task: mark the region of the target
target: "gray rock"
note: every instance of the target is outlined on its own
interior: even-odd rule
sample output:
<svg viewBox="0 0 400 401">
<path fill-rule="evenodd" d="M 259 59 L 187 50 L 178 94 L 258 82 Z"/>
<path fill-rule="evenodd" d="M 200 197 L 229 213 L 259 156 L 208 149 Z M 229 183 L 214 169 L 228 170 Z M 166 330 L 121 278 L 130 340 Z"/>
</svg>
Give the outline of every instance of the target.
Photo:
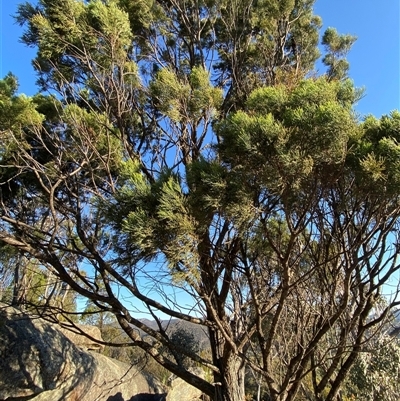
<svg viewBox="0 0 400 401">
<path fill-rule="evenodd" d="M 104 349 L 104 345 L 98 343 L 95 340 L 102 341 L 103 339 L 99 328 L 95 326 L 87 325 L 76 324 L 75 332 L 61 327 L 56 328 L 59 330 L 74 344 L 85 349 L 90 350 L 102 351 Z M 87 335 L 86 336 L 78 331 L 81 331 Z M 93 340 L 88 337 L 92 337 L 94 340 Z"/>
<path fill-rule="evenodd" d="M 198 401 L 202 400 L 202 392 L 179 378 L 174 378 L 171 382 L 169 391 L 166 397 L 166 401 Z M 204 373 L 199 369 L 194 369 L 195 373 L 200 376 Z"/>
<path fill-rule="evenodd" d="M 86 351 L 76 346 L 53 325 L 40 318 L 24 314 L 14 308 L 0 305 L 0 400 L 13 399 L 25 397 L 37 401 L 143 401 L 149 396 L 155 401 L 160 401 L 164 395 L 155 393 L 163 393 L 163 387 L 149 383 L 154 383 L 134 367 L 104 356 L 95 352 Z"/>
</svg>

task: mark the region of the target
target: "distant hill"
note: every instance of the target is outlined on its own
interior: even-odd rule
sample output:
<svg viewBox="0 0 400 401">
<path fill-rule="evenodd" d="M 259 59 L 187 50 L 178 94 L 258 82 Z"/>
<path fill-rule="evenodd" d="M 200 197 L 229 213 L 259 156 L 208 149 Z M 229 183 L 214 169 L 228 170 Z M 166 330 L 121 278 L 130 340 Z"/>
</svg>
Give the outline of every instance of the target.
<svg viewBox="0 0 400 401">
<path fill-rule="evenodd" d="M 161 320 L 162 329 L 166 331 L 169 336 L 177 330 L 182 329 L 190 333 L 194 336 L 194 340 L 199 344 L 199 349 L 202 350 L 209 348 L 209 338 L 207 328 L 206 326 L 202 326 L 178 319 L 170 319 L 166 320 Z M 114 338 L 118 338 L 117 342 L 121 342 L 122 339 L 126 337 L 126 335 L 116 322 L 111 324 L 106 325 L 105 327 L 112 327 L 114 331 Z M 144 318 L 139 320 L 147 326 L 155 331 L 159 331 L 158 323 L 154 320 Z M 149 336 L 139 328 L 135 326 L 132 327 L 136 327 L 142 337 Z M 120 334 L 115 334 L 116 332 Z"/>
<path fill-rule="evenodd" d="M 162 320 L 161 323 L 163 329 L 166 330 L 167 334 L 171 334 L 175 331 L 181 329 L 193 334 L 195 340 L 198 342 L 200 350 L 205 349 L 209 347 L 209 339 L 207 329 L 205 326 L 201 326 L 193 323 L 178 319 L 171 319 L 169 320 Z M 141 322 L 151 328 L 158 331 L 159 327 L 155 321 L 147 319 L 140 319 Z"/>
</svg>

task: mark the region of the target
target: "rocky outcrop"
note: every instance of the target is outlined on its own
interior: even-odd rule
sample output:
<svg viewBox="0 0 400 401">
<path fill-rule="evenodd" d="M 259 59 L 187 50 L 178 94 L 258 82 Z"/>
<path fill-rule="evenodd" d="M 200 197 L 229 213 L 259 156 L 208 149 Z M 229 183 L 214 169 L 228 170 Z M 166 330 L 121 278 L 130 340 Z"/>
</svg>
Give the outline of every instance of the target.
<svg viewBox="0 0 400 401">
<path fill-rule="evenodd" d="M 166 401 L 202 401 L 202 392 L 196 388 L 187 383 L 181 379 L 176 377 L 171 381 L 170 386 L 168 393 L 166 397 Z M 202 377 L 203 373 L 200 369 L 194 369 L 193 372 Z"/>
<path fill-rule="evenodd" d="M 14 399 L 28 399 L 38 401 L 141 401 L 150 398 L 158 401 L 162 399 L 164 395 L 153 393 L 163 393 L 161 386 L 151 385 L 151 381 L 134 367 L 104 356 L 95 352 L 86 351 L 74 344 L 53 325 L 38 317 L 28 316 L 13 308 L 0 305 L 0 400 Z"/>
<path fill-rule="evenodd" d="M 72 343 L 78 346 L 88 350 L 92 350 L 101 351 L 104 349 L 104 345 L 98 343 L 96 340 L 103 341 L 99 327 L 88 325 L 75 324 L 75 331 L 73 331 L 59 327 L 58 328 Z"/>
</svg>

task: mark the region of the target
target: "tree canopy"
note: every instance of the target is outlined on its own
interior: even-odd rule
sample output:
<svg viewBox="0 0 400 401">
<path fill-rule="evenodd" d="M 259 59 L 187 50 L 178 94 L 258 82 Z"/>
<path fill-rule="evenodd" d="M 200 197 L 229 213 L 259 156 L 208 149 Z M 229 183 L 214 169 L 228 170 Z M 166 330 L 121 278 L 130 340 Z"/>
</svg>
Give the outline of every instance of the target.
<svg viewBox="0 0 400 401">
<path fill-rule="evenodd" d="M 18 7 L 17 20 L 24 27 L 23 42 L 38 49 L 34 64 L 41 93 L 31 98 L 17 94 L 17 79 L 9 74 L 0 83 L 0 163 L 0 243 L 32 260 L 90 303 L 95 311 L 112 313 L 131 341 L 129 345 L 140 347 L 164 367 L 218 401 L 244 401 L 246 368 L 260 376 L 271 400 L 336 400 L 360 353 L 374 335 L 384 329 L 387 318 L 399 302 L 397 281 L 388 295 L 387 290 L 400 269 L 397 259 L 400 206 L 400 112 L 394 112 L 379 119 L 370 116 L 361 122 L 353 108 L 361 93 L 347 76 L 349 67 L 345 57 L 355 39 L 330 28 L 322 35 L 326 72 L 318 75 L 314 69 L 319 53 L 320 18 L 313 14 L 313 0 L 143 0 L 134 2 L 126 0 L 40 0 L 36 6 L 26 3 Z M 184 347 L 166 332 L 162 321 L 167 316 L 200 325 L 208 332 L 211 352 L 209 358 L 193 347 Z M 45 303 L 65 321 L 72 321 L 69 309 Z M 194 363 L 212 372 L 213 380 L 198 375 L 188 367 Z M 139 312 L 146 312 L 158 325 L 158 330 L 145 323 Z"/>
</svg>

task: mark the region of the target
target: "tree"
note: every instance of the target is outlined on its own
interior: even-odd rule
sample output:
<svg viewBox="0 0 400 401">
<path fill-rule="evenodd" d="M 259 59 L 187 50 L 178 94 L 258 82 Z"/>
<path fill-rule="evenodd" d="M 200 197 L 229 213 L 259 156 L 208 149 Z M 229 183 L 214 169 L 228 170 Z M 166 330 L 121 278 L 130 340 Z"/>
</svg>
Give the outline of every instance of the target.
<svg viewBox="0 0 400 401">
<path fill-rule="evenodd" d="M 397 302 L 398 287 L 380 314 L 372 315 L 375 303 L 399 268 L 397 261 L 399 212 L 399 113 L 358 122 L 352 107 L 360 94 L 346 77 L 347 65 L 341 62 L 354 39 L 331 30 L 325 36 L 327 74 L 318 78 L 311 72 L 319 55 L 317 47 L 321 20 L 312 13 L 313 0 L 227 1 L 172 0 L 164 1 L 111 1 L 41 0 L 36 7 L 28 4 L 20 5 L 17 20 L 28 27 L 22 41 L 39 49 L 35 63 L 41 89 L 51 93 L 30 99 L 15 95 L 16 88 L 3 94 L 5 104 L 25 104 L 12 115 L 1 108 L 1 241 L 39 261 L 78 294 L 86 298 L 99 310 L 112 313 L 131 341 L 127 344 L 143 349 L 161 365 L 218 401 L 242 401 L 245 397 L 244 377 L 246 365 L 265 382 L 271 400 L 289 401 L 305 390 L 316 400 L 335 400 L 364 343 L 379 329 Z M 179 347 L 161 323 L 164 315 L 206 327 L 210 341 L 211 359 L 186 347 Z M 188 358 L 214 373 L 212 382 L 204 379 L 179 362 Z M 157 330 L 138 317 L 145 310 L 158 326 Z"/>
<path fill-rule="evenodd" d="M 349 400 L 356 399 L 362 401 L 385 401 L 383 400 L 393 401 L 398 398 L 399 390 L 399 371 L 400 351 L 398 338 L 390 338 L 387 334 L 379 337 L 367 345 L 352 368 L 348 380 L 346 384 L 347 396 Z"/>
<path fill-rule="evenodd" d="M 199 341 L 195 338 L 194 334 L 184 327 L 180 326 L 176 326 L 172 331 L 170 338 L 175 345 L 180 348 L 184 348 L 192 353 L 199 353 L 200 349 L 199 345 Z M 176 352 L 175 349 L 172 349 L 173 354 L 172 356 L 178 364 L 187 368 L 193 367 L 193 363 L 190 358 L 189 358 L 180 352 Z M 166 350 L 169 352 L 169 349 Z"/>
</svg>

